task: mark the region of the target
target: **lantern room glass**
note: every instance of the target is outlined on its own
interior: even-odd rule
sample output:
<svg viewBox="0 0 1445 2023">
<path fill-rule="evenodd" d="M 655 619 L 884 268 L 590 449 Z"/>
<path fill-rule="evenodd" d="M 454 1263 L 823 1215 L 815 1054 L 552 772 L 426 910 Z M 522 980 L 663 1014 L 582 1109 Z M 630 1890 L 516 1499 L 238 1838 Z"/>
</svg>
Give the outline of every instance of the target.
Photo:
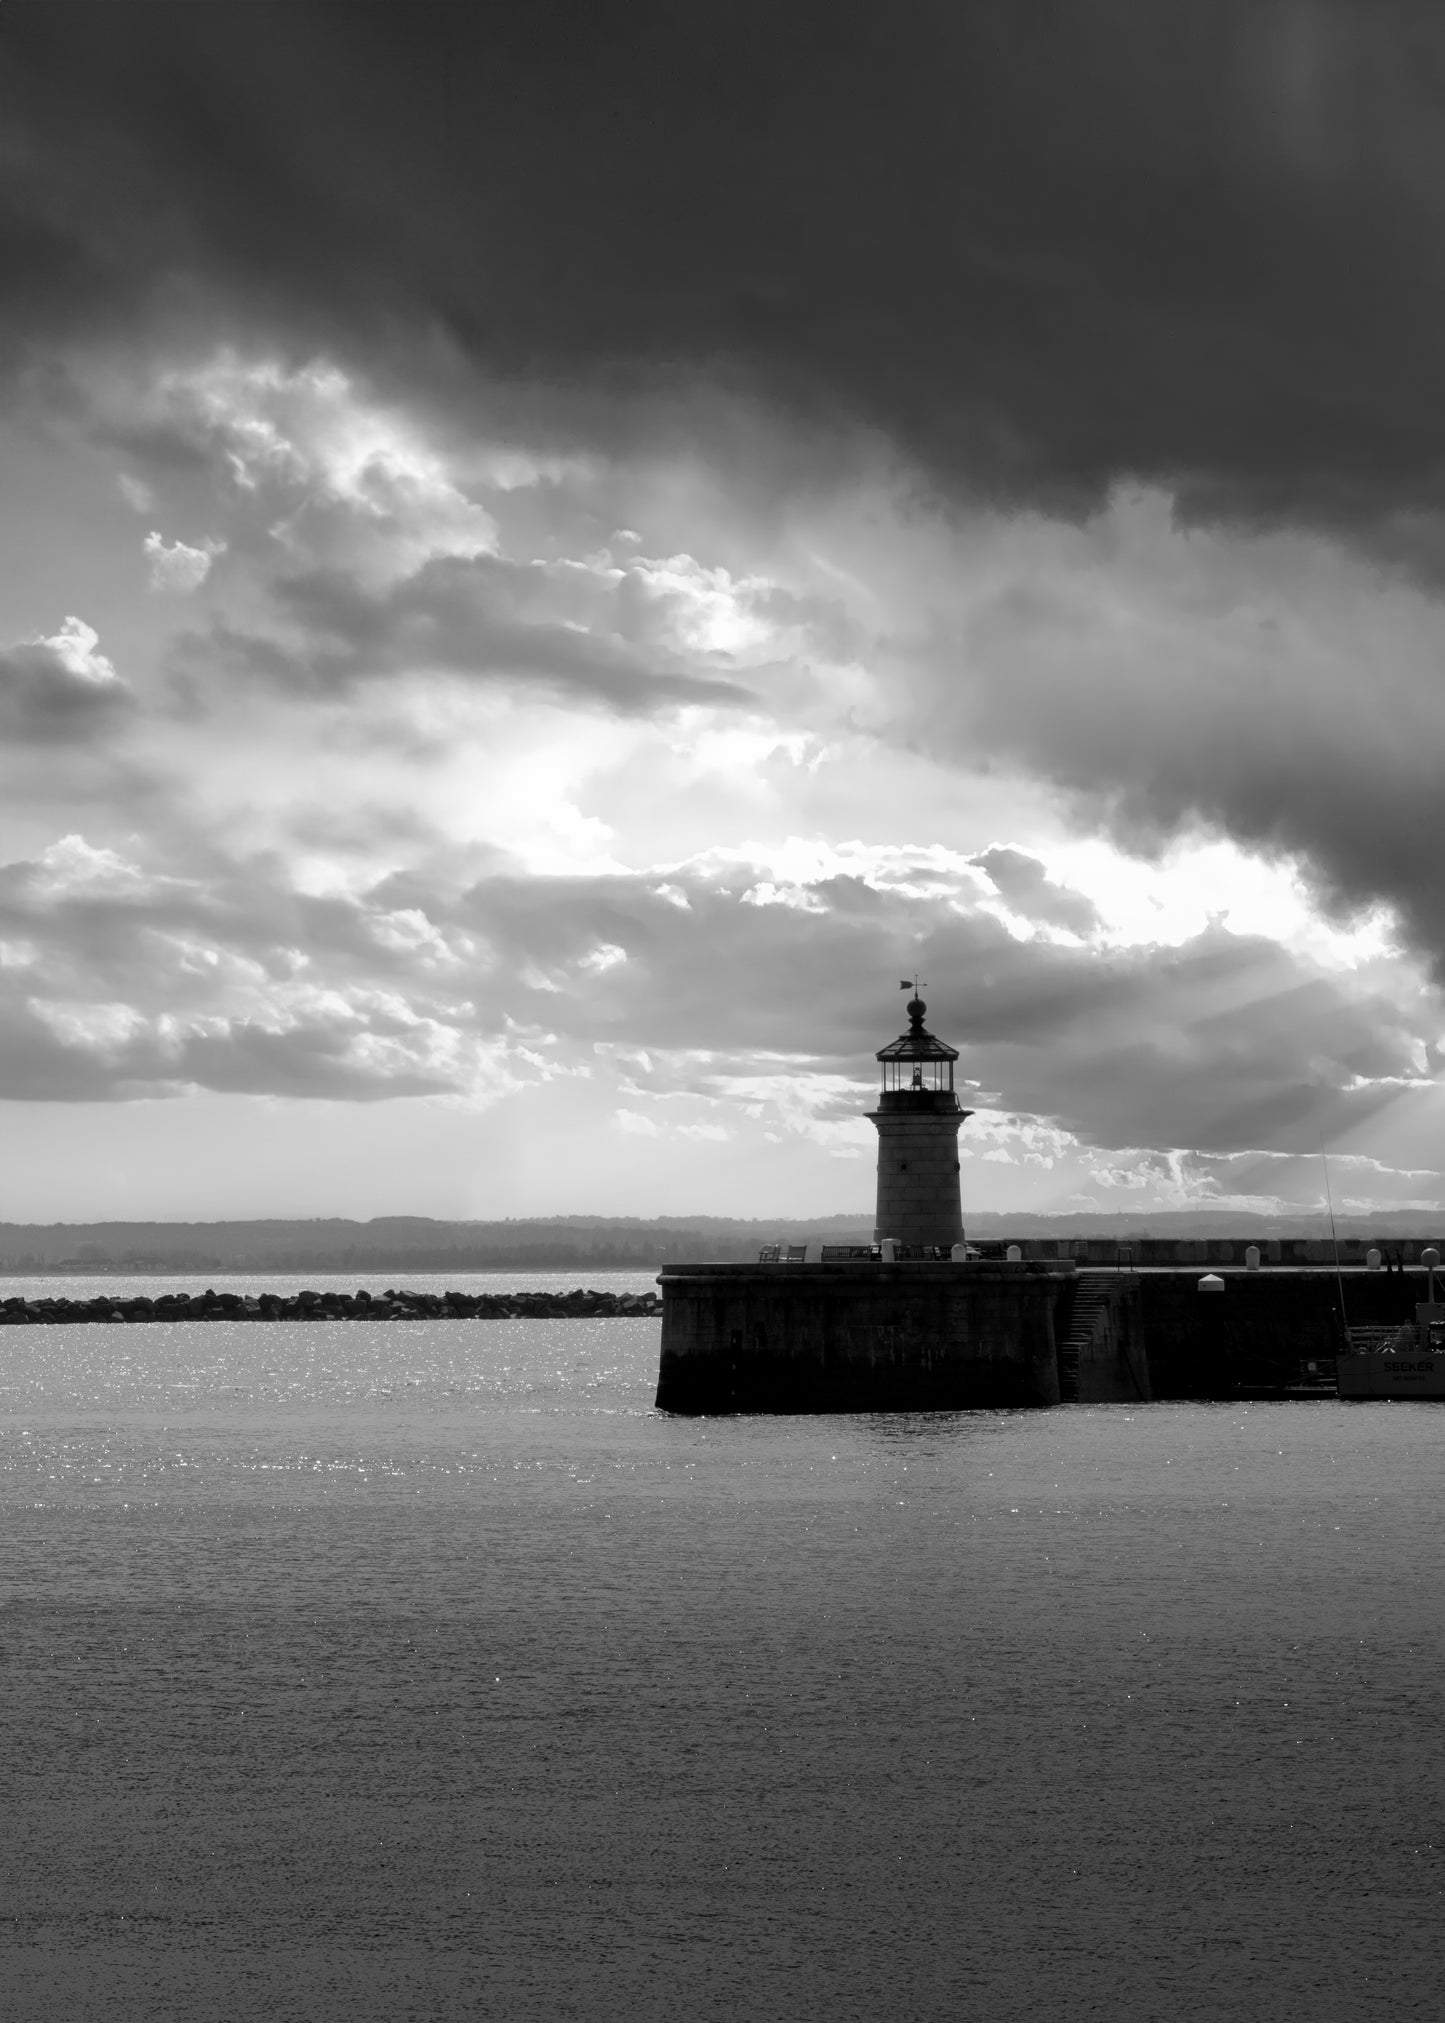
<svg viewBox="0 0 1445 2023">
<path fill-rule="evenodd" d="M 912 1058 L 893 1056 L 882 1061 L 884 1093 L 922 1092 L 933 1093 L 951 1093 L 954 1089 L 954 1074 L 953 1061 L 945 1058 L 931 1057 Z"/>
</svg>

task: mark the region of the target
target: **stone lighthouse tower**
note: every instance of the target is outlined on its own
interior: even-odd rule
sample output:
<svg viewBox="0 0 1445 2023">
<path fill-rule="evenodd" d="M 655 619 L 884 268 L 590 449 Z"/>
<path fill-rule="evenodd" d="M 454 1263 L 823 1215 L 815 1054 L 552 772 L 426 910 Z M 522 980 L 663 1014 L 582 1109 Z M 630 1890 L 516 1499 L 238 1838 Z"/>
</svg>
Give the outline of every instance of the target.
<svg viewBox="0 0 1445 2023">
<path fill-rule="evenodd" d="M 909 1031 L 876 1054 L 882 1066 L 882 1086 L 877 1109 L 869 1114 L 879 1133 L 875 1242 L 892 1238 L 907 1247 L 937 1247 L 945 1253 L 964 1238 L 956 1134 L 971 1112 L 961 1108 L 954 1090 L 954 1067 L 958 1051 L 937 1040 L 923 1025 L 927 1005 L 915 995 L 908 1004 Z"/>
</svg>

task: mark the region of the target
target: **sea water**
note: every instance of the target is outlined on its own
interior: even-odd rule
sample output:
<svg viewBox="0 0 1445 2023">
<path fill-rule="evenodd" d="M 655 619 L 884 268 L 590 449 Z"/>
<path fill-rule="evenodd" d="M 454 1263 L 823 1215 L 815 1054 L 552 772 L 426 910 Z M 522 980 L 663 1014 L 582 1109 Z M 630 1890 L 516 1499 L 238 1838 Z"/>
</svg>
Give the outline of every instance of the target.
<svg viewBox="0 0 1445 2023">
<path fill-rule="evenodd" d="M 1046 1413 L 677 1421 L 653 1411 L 658 1323 L 606 1320 L 77 1325 L 0 1329 L 0 2013 L 69 2023 L 262 2018 L 980 2019 L 1383 2019 L 1438 2014 L 1445 1859 L 1444 1413 L 1424 1405 L 1075 1406 Z"/>
</svg>

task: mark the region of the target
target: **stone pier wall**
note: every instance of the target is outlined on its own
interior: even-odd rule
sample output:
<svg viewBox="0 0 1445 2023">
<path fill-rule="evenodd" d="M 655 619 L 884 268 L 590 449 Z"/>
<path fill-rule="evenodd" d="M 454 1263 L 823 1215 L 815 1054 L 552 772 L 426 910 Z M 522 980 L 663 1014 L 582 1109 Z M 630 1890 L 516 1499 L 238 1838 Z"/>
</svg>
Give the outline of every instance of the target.
<svg viewBox="0 0 1445 2023">
<path fill-rule="evenodd" d="M 1221 1399 L 1298 1382 L 1304 1362 L 1330 1362 L 1340 1348 L 1340 1287 L 1343 1282 L 1346 1321 L 1352 1325 L 1412 1320 L 1416 1300 L 1423 1297 L 1424 1273 L 1408 1271 L 1394 1274 L 1320 1269 L 1283 1273 L 1225 1272 L 1223 1292 L 1200 1294 L 1198 1272 L 1148 1272 L 1137 1275 L 1140 1320 L 1154 1397 L 1165 1399 Z"/>
<path fill-rule="evenodd" d="M 1077 1377 L 1078 1402 L 1139 1403 L 1152 1401 L 1154 1393 L 1144 1328 L 1141 1282 L 1137 1277 L 1107 1284 L 1107 1297 L 1099 1303 L 1092 1327 L 1079 1350 Z M 1098 1282 L 1092 1275 L 1081 1274 L 1078 1285 L 1086 1292 Z"/>
<path fill-rule="evenodd" d="M 658 1406 L 680 1412 L 805 1412 L 954 1409 L 1051 1405 L 1059 1399 L 1053 1315 L 1064 1275 L 1031 1267 L 831 1264 L 815 1265 L 675 1267 L 662 1272 L 663 1317 Z"/>
<path fill-rule="evenodd" d="M 1150 1400 L 1221 1400 L 1298 1388 L 1311 1362 L 1327 1373 L 1341 1345 L 1340 1303 L 1343 1284 L 1345 1318 L 1351 1326 L 1413 1320 L 1415 1301 L 1424 1296 L 1425 1275 L 1417 1270 L 1394 1274 L 1329 1269 L 1274 1273 L 1225 1271 L 1223 1292 L 1199 1292 L 1199 1271 L 1080 1272 L 1075 1309 L 1090 1316 L 1086 1338 L 1078 1344 L 1077 1396 L 1080 1402 L 1144 1402 Z"/>
<path fill-rule="evenodd" d="M 1341 1340 L 1341 1281 L 1333 1270 L 1226 1271 L 1223 1292 L 1199 1292 L 1199 1271 L 1099 1272 L 1049 1271 L 1041 1264 L 833 1264 L 675 1267 L 663 1270 L 659 1407 L 682 1412 L 792 1412 L 938 1410 L 1052 1405 L 1060 1401 L 1061 1349 L 1070 1395 L 1087 1404 L 1284 1396 L 1316 1382 L 1325 1390 Z M 1344 1316 L 1350 1325 L 1409 1321 L 1425 1291 L 1425 1273 L 1353 1271 L 1343 1273 Z"/>
</svg>

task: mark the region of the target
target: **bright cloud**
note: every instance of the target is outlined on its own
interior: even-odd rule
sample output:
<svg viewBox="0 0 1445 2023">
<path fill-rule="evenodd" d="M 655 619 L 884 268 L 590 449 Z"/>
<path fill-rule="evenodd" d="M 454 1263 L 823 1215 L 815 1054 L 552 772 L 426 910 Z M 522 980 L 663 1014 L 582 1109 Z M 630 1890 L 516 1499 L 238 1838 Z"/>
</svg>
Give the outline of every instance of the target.
<svg viewBox="0 0 1445 2023">
<path fill-rule="evenodd" d="M 41 636 L 32 643 L 50 653 L 61 668 L 76 680 L 99 688 L 115 683 L 118 679 L 113 664 L 98 651 L 99 637 L 95 629 L 76 616 L 65 617 L 58 633 L 49 637 Z"/>
<path fill-rule="evenodd" d="M 197 547 L 178 540 L 168 544 L 159 532 L 153 531 L 144 538 L 143 549 L 149 563 L 149 582 L 153 590 L 184 593 L 197 589 L 206 579 L 215 560 L 226 551 L 224 541 L 205 539 Z"/>
<path fill-rule="evenodd" d="M 403 574 L 438 556 L 472 557 L 495 552 L 497 527 L 490 511 L 462 484 L 447 458 L 405 414 L 367 397 L 353 377 L 332 362 L 318 360 L 296 368 L 225 349 L 202 363 L 163 372 L 149 396 L 157 421 L 219 455 L 234 486 L 280 510 L 270 533 L 291 551 L 332 545 L 350 536 L 355 557 L 388 574 Z M 525 479 L 521 460 L 513 458 L 482 471 L 501 490 L 511 489 Z"/>
</svg>

